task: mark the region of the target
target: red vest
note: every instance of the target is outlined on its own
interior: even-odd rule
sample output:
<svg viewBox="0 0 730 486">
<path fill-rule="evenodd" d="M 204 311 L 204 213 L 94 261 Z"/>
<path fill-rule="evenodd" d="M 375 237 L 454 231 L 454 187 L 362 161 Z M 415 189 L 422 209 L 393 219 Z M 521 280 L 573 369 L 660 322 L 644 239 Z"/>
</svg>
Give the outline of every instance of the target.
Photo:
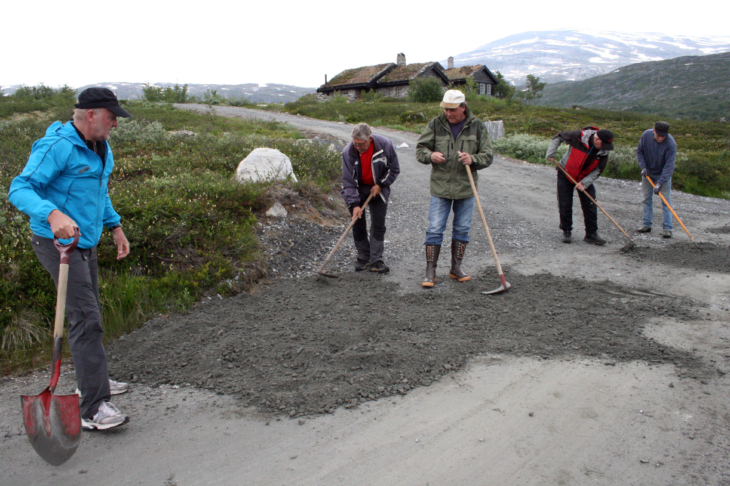
<svg viewBox="0 0 730 486">
<path fill-rule="evenodd" d="M 583 130 L 581 130 L 581 143 L 582 147 L 571 147 L 569 157 L 566 163 L 566 171 L 573 177 L 576 182 L 579 182 L 590 173 L 598 166 L 597 150 L 589 144 L 583 143 Z M 594 126 L 589 128 L 597 130 Z M 593 160 L 588 160 L 591 155 Z"/>
</svg>

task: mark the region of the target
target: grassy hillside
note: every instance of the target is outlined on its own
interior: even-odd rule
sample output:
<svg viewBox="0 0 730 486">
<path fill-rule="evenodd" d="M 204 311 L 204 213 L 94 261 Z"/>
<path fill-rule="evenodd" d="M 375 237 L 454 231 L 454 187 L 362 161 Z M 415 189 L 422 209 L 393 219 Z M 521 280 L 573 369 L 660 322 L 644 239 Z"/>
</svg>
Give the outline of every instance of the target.
<svg viewBox="0 0 730 486">
<path fill-rule="evenodd" d="M 265 271 L 254 229 L 257 213 L 269 207 L 268 184 L 240 184 L 231 180 L 237 166 L 255 147 L 277 148 L 289 156 L 300 181 L 291 188 L 314 195 L 332 190 L 340 176 L 340 156 L 320 146 L 294 143 L 302 133 L 283 123 L 223 118 L 174 109 L 169 105 L 137 102 L 124 105 L 134 118 L 122 121 L 110 139 L 116 164 L 108 187 L 115 208 L 121 216 L 132 249 L 128 257 L 118 262 L 110 233 L 105 230 L 98 248 L 101 271 L 101 293 L 106 336 L 113 338 L 138 326 L 154 313 L 185 309 L 205 295 L 228 295 L 239 291 Z M 53 120 L 70 120 L 74 99 L 64 90 L 59 92 L 45 91 L 25 96 L 0 98 L 0 271 L 0 373 L 48 362 L 49 339 L 55 304 L 55 292 L 52 281 L 38 262 L 31 247 L 28 218 L 9 203 L 7 196 L 11 180 L 22 171 L 34 140 L 41 138 Z M 174 136 L 167 131 L 182 129 L 193 131 L 195 136 Z"/>
<path fill-rule="evenodd" d="M 577 105 L 585 107 L 633 111 L 657 116 L 688 119 L 707 120 L 730 117 L 730 52 L 715 55 L 682 57 L 669 60 L 628 65 L 604 75 L 577 82 L 548 84 L 539 103 L 544 105 L 568 107 Z"/>
</svg>

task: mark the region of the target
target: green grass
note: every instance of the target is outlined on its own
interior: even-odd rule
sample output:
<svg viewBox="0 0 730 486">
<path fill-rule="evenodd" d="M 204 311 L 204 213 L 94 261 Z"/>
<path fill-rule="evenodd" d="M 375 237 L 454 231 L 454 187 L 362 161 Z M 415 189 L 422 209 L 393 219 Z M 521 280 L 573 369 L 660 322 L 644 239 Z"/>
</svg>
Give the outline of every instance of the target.
<svg viewBox="0 0 730 486">
<path fill-rule="evenodd" d="M 609 165 L 603 176 L 638 180 L 640 170 L 633 154 L 642 133 L 657 121 L 654 117 L 633 112 L 578 108 L 561 108 L 527 105 L 515 100 L 508 101 L 469 94 L 467 98 L 471 111 L 480 119 L 503 120 L 507 141 L 494 141 L 495 150 L 501 154 L 542 164 L 549 140 L 559 131 L 573 130 L 592 125 L 609 129 L 614 133 L 614 144 L 617 148 L 609 156 Z M 674 189 L 699 195 L 730 199 L 730 125 L 724 123 L 666 119 L 671 125 L 671 132 L 678 145 L 677 167 L 673 179 Z M 371 125 L 405 130 L 420 133 L 430 119 L 442 113 L 438 103 L 425 104 L 389 99 L 348 103 L 340 102 L 317 102 L 315 96 L 306 96 L 295 102 L 284 105 L 282 109 L 288 112 L 322 119 L 355 123 L 365 122 Z"/>
<path fill-rule="evenodd" d="M 255 232 L 256 215 L 271 204 L 267 192 L 272 183 L 237 183 L 232 179 L 237 165 L 256 147 L 276 148 L 289 156 L 300 182 L 290 186 L 319 202 L 338 185 L 341 170 L 339 155 L 320 146 L 294 143 L 303 135 L 288 124 L 224 118 L 175 109 L 168 105 L 133 101 L 124 105 L 133 115 L 133 120 L 122 120 L 110 139 L 116 164 L 108 189 L 131 246 L 130 256 L 118 262 L 110 232 L 104 231 L 98 248 L 101 271 L 101 295 L 106 336 L 109 340 L 137 327 L 155 313 L 184 310 L 205 296 L 236 294 L 262 276 L 265 269 Z M 46 363 L 51 344 L 42 330 L 52 327 L 56 293 L 52 281 L 39 264 L 30 245 L 30 233 L 26 216 L 18 212 L 6 199 L 10 182 L 24 167 L 33 142 L 41 137 L 54 119 L 68 120 L 71 111 L 63 102 L 53 98 L 42 115 L 26 116 L 13 112 L 0 119 L 0 243 L 0 334 L 8 336 L 6 349 L 0 349 L 0 370 L 7 372 Z M 167 131 L 186 129 L 194 132 L 195 136 L 171 136 Z M 41 329 L 36 339 L 32 329 Z"/>
</svg>

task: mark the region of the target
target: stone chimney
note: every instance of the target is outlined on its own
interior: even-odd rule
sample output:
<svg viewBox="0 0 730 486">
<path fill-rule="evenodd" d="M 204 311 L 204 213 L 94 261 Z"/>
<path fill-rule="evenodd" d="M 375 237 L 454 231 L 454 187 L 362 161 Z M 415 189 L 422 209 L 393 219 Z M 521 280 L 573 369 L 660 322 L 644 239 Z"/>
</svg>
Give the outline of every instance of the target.
<svg viewBox="0 0 730 486">
<path fill-rule="evenodd" d="M 327 74 L 324 75 L 325 81 L 324 85 L 325 83 L 326 85 L 328 81 L 327 80 Z"/>
<path fill-rule="evenodd" d="M 404 53 L 400 53 L 398 54 L 397 55 L 397 60 L 396 62 L 397 66 L 406 65 L 406 60 L 405 55 Z"/>
<path fill-rule="evenodd" d="M 447 61 L 448 65 L 447 69 L 454 69 L 454 60 L 453 56 L 450 56 Z"/>
</svg>

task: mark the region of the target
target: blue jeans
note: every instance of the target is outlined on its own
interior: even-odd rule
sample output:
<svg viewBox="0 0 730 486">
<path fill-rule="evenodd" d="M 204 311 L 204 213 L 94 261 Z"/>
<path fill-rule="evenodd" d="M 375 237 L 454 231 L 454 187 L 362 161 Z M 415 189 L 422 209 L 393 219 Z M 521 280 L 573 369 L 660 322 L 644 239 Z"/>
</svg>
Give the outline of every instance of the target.
<svg viewBox="0 0 730 486">
<path fill-rule="evenodd" d="M 643 225 L 651 228 L 653 221 L 653 210 L 652 203 L 654 194 L 653 193 L 653 188 L 646 178 L 642 178 L 643 204 Z M 668 206 L 662 200 L 663 220 L 662 224 L 664 230 L 672 230 L 672 213 Z M 671 206 L 671 177 L 660 189 L 660 192 L 664 197 Z M 650 176 L 655 183 L 657 179 L 652 176 Z"/>
<path fill-rule="evenodd" d="M 454 213 L 452 235 L 452 240 L 456 240 L 464 242 L 469 242 L 469 235 L 474 205 L 475 203 L 474 197 L 463 199 L 448 199 L 431 196 L 430 205 L 429 222 L 429 226 L 426 233 L 426 245 L 441 245 L 443 241 L 443 235 L 446 228 L 448 218 L 452 208 Z"/>
</svg>

